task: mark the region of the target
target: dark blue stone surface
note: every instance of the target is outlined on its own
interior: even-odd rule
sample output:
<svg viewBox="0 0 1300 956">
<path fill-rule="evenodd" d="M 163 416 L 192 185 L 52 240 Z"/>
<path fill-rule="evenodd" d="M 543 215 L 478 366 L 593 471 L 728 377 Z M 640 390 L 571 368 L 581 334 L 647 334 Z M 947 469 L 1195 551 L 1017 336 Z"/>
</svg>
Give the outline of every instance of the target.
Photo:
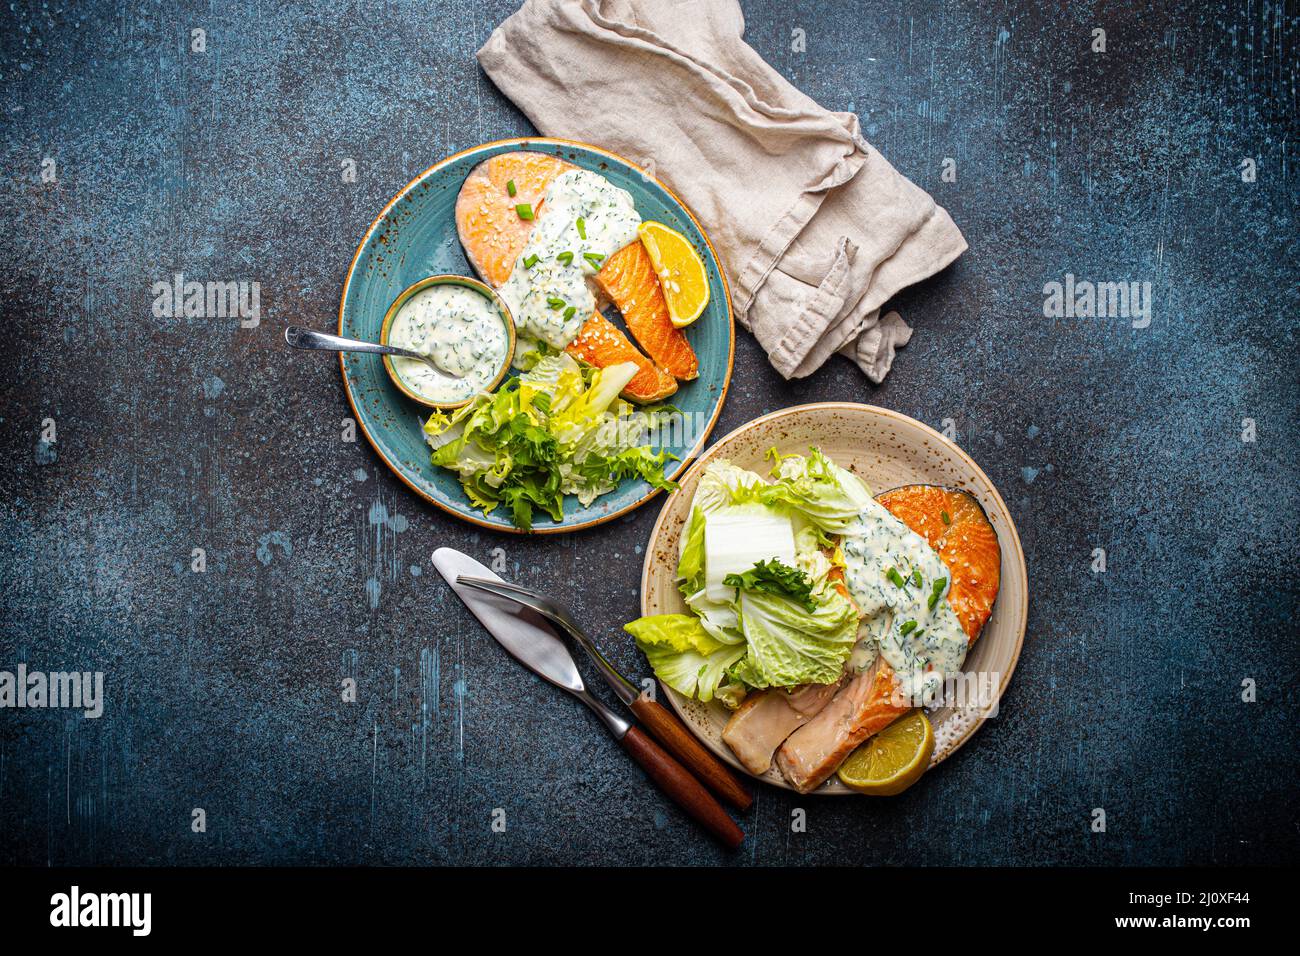
<svg viewBox="0 0 1300 956">
<path fill-rule="evenodd" d="M 822 799 L 760 789 L 742 853 L 728 858 L 658 796 L 586 712 L 517 668 L 447 594 L 428 558 L 442 544 L 488 559 L 501 547 L 510 574 L 557 595 L 577 612 L 630 674 L 645 666 L 618 626 L 637 613 L 641 555 L 658 507 L 573 537 L 528 539 L 479 532 L 421 503 L 385 470 L 365 443 L 340 440 L 347 408 L 335 360 L 287 354 L 279 335 L 284 323 L 332 325 L 347 262 L 370 219 L 412 176 L 453 150 L 532 130 L 478 69 L 472 55 L 512 2 L 254 5 L 217 0 L 204 4 L 18 3 L 2 12 L 0 348 L 0 668 L 104 670 L 105 714 L 95 721 L 64 711 L 0 710 L 0 863 L 1141 864 L 1294 862 L 1297 855 L 1297 300 L 1297 18 L 1278 4 L 1014 3 L 745 3 L 749 42 L 784 75 L 827 107 L 855 111 L 881 153 L 950 209 L 972 247 L 953 267 L 894 302 L 917 332 L 880 388 L 840 360 L 804 382 L 783 383 L 743 333 L 719 436 L 764 411 L 823 398 L 877 403 L 951 429 L 1004 492 L 1024 539 L 1032 588 L 1029 635 L 1000 717 L 904 797 L 888 801 Z M 262 322 L 154 317 L 151 287 L 179 272 L 192 279 L 260 282 Z M 1152 283 L 1153 321 L 1043 317 L 1043 286 L 1064 277 Z M 360 700 L 343 704 L 339 684 L 352 676 Z M 195 547 L 207 549 L 207 573 L 189 570 Z M 792 809 L 807 809 L 807 832 L 791 832 Z M 493 808 L 506 810 L 506 833 L 491 832 Z M 190 52 L 193 28 L 206 30 L 206 51 Z M 1106 53 L 1092 52 L 1093 28 L 1106 30 Z M 1093 808 L 1106 810 L 1106 832 L 1092 832 Z M 1106 573 L 1092 571 L 1094 548 L 1107 551 Z M 941 179 L 945 157 L 956 160 L 956 182 Z"/>
</svg>

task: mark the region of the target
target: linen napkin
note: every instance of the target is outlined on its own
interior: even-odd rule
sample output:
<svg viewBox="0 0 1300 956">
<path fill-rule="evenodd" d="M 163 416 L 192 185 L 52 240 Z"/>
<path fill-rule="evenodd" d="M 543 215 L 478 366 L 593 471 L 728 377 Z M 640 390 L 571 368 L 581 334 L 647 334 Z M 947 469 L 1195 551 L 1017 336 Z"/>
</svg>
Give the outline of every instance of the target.
<svg viewBox="0 0 1300 956">
<path fill-rule="evenodd" d="M 853 360 L 874 382 L 880 382 L 912 330 L 893 312 L 881 319 L 880 306 L 899 290 L 943 269 L 968 247 L 946 211 L 902 175 L 863 139 L 856 115 L 825 110 L 790 84 L 743 41 L 744 18 L 735 0 L 530 0 L 496 29 L 477 55 L 486 73 L 543 134 L 593 143 L 636 162 L 679 194 L 707 229 L 731 284 L 735 316 L 758 339 L 774 367 L 786 378 L 806 377 L 838 351 Z"/>
</svg>

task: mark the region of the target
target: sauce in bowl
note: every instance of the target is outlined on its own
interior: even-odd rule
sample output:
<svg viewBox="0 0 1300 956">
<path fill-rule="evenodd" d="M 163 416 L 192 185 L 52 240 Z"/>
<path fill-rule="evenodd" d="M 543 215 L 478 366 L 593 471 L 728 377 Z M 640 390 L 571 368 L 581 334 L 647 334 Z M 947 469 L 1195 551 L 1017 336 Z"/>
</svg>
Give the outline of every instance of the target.
<svg viewBox="0 0 1300 956">
<path fill-rule="evenodd" d="M 456 276 L 434 276 L 415 284 L 400 295 L 386 316 L 381 342 L 431 356 L 438 366 L 454 374 L 446 376 L 422 361 L 398 356 L 386 356 L 384 360 L 392 378 L 401 390 L 426 405 L 447 408 L 465 404 L 481 391 L 490 391 L 505 376 L 514 348 L 513 322 L 490 291 L 473 280 Z"/>
</svg>

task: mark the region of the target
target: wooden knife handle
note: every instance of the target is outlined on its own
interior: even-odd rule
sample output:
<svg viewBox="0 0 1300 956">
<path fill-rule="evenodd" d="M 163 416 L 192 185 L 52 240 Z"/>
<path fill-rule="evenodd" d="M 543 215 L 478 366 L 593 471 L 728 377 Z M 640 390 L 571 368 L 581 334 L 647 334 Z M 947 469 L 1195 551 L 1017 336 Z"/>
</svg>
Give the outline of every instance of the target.
<svg viewBox="0 0 1300 956">
<path fill-rule="evenodd" d="M 730 770 L 701 744 L 679 719 L 660 704 L 642 695 L 629 705 L 635 715 L 667 750 L 690 769 L 707 787 L 729 804 L 741 811 L 747 810 L 752 803 L 752 797 Z"/>
<path fill-rule="evenodd" d="M 688 814 L 731 850 L 737 848 L 743 839 L 743 833 L 718 802 L 695 778 L 690 772 L 662 749 L 647 735 L 634 725 L 621 740 L 623 746 L 661 789 Z"/>
</svg>

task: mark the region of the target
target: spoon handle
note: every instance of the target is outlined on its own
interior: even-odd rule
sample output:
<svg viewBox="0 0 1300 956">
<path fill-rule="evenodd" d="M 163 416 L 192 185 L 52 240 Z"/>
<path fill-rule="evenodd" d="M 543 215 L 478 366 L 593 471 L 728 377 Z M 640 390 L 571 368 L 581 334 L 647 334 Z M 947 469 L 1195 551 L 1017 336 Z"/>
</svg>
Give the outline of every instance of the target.
<svg viewBox="0 0 1300 956">
<path fill-rule="evenodd" d="M 292 348 L 311 350 L 345 351 L 375 353 L 404 356 L 420 359 L 425 358 L 402 348 L 346 338 L 291 325 L 286 328 L 284 334 L 285 340 Z"/>
</svg>

